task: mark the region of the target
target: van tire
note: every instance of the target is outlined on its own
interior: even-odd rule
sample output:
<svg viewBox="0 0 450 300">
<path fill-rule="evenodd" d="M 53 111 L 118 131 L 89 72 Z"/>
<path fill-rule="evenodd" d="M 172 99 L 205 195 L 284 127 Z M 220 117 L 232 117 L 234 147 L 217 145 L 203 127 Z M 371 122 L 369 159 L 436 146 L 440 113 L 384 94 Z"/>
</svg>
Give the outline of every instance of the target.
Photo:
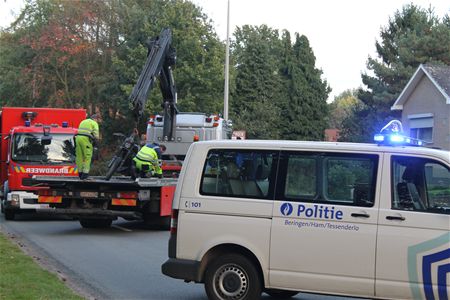
<svg viewBox="0 0 450 300">
<path fill-rule="evenodd" d="M 110 219 L 80 219 L 79 221 L 81 226 L 84 228 L 108 228 L 111 226 L 112 222 L 112 220 Z"/>
<path fill-rule="evenodd" d="M 233 253 L 226 254 L 215 259 L 207 266 L 204 279 L 205 289 L 209 299 L 216 300 L 232 299 L 239 300 L 247 300 L 260 299 L 262 291 L 262 285 L 259 272 L 251 260 L 241 254 Z"/>
<path fill-rule="evenodd" d="M 265 294 L 266 293 L 273 298 L 278 299 L 288 299 L 298 294 L 298 292 L 296 291 L 283 290 L 273 289 L 269 289 L 265 290 Z"/>
</svg>

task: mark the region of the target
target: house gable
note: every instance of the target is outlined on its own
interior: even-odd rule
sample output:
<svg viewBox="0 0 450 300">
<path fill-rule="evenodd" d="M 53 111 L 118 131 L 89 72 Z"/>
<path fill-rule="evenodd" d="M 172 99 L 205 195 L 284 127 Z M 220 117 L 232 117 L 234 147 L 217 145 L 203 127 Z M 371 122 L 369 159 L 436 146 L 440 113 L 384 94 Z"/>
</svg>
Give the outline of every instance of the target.
<svg viewBox="0 0 450 300">
<path fill-rule="evenodd" d="M 391 110 L 403 110 L 405 102 L 407 102 L 412 94 L 425 77 L 431 82 L 438 92 L 442 95 L 445 100 L 445 104 L 450 104 L 450 67 L 446 66 L 442 66 L 420 65 L 400 95 L 391 108 Z"/>
</svg>

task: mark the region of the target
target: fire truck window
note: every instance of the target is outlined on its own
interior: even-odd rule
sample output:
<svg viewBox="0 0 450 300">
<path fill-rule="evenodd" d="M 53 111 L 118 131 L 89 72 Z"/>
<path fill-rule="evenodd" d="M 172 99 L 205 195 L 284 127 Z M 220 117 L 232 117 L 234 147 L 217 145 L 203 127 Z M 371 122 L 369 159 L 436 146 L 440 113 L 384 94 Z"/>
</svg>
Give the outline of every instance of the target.
<svg viewBox="0 0 450 300">
<path fill-rule="evenodd" d="M 42 163 L 49 164 L 56 163 L 54 164 L 63 163 L 72 163 L 75 159 L 75 149 L 72 135 L 62 134 L 53 134 L 51 143 L 47 145 L 42 144 L 41 141 L 42 134 L 33 134 L 28 133 L 24 134 L 16 134 L 13 141 L 12 152 L 12 159 L 17 162 L 28 163 Z"/>
</svg>

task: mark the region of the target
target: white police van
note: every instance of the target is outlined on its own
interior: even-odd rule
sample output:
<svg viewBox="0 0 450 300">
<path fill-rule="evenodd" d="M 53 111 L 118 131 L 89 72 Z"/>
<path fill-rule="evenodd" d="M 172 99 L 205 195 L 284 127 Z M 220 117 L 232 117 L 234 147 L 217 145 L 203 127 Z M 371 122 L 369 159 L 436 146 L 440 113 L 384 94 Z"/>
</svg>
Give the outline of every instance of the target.
<svg viewBox="0 0 450 300">
<path fill-rule="evenodd" d="M 244 141 L 215 141 L 194 143 L 189 150 L 174 197 L 171 236 L 169 242 L 169 259 L 162 265 L 162 273 L 172 277 L 205 284 L 206 293 L 210 299 L 258 299 L 263 291 L 277 299 L 291 297 L 299 291 L 359 297 L 391 299 L 450 299 L 450 152 L 420 147 L 341 143 L 248 140 Z"/>
</svg>

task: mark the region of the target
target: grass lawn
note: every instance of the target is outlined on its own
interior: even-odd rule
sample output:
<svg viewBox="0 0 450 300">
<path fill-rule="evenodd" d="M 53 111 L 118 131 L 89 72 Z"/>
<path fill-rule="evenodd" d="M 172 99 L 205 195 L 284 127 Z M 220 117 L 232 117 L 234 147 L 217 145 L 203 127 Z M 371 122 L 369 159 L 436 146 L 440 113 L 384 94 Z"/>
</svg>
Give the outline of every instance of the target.
<svg viewBox="0 0 450 300">
<path fill-rule="evenodd" d="M 0 299 L 4 300 L 15 299 L 21 299 L 25 300 L 34 299 L 84 299 L 77 295 L 62 282 L 56 275 L 44 270 L 34 262 L 32 258 L 26 255 L 14 244 L 9 241 L 4 235 L 0 233 Z"/>
</svg>

